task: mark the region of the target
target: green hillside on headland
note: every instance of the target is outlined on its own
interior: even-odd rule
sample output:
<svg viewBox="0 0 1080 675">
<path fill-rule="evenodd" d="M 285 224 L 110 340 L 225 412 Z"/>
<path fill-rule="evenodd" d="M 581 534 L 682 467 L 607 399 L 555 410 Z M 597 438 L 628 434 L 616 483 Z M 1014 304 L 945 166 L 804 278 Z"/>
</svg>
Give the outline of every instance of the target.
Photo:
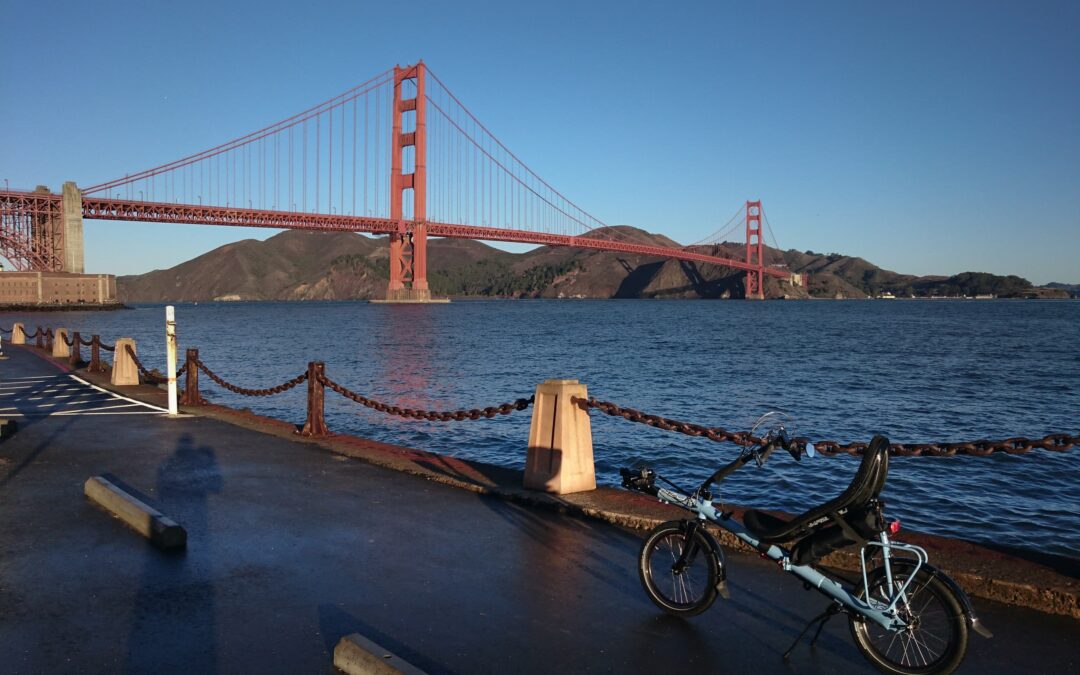
<svg viewBox="0 0 1080 675">
<path fill-rule="evenodd" d="M 122 302 L 245 300 L 332 300 L 381 298 L 389 275 L 388 239 L 344 232 L 285 231 L 264 241 L 250 239 L 228 244 L 171 268 L 117 278 L 118 293 Z M 473 240 L 431 239 L 428 245 L 428 280 L 434 295 L 457 297 L 566 298 L 743 298 L 745 274 L 734 268 L 629 254 L 544 246 L 516 255 Z M 966 296 L 1027 297 L 1070 297 L 1067 288 L 1036 287 L 1021 277 L 968 272 L 950 277 L 932 276 L 918 277 L 884 270 L 858 257 L 766 248 L 766 264 L 809 276 L 806 289 L 772 277 L 765 277 L 766 298 L 865 298 L 890 293 L 898 297 Z M 679 246 L 668 238 L 624 225 L 589 233 L 594 237 L 613 237 L 650 245 Z M 746 255 L 742 244 L 692 247 L 695 251 L 735 259 Z"/>
</svg>

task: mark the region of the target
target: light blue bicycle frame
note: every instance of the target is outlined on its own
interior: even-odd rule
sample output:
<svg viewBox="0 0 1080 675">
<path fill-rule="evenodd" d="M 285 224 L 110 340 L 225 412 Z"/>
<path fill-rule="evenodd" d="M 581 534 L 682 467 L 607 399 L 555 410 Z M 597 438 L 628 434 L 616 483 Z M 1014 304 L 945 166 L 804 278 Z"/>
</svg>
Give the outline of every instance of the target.
<svg viewBox="0 0 1080 675">
<path fill-rule="evenodd" d="M 792 564 L 788 551 L 774 544 L 765 544 L 748 532 L 742 524 L 729 518 L 724 519 L 711 502 L 696 496 L 687 496 L 665 488 L 659 488 L 657 496 L 661 501 L 684 508 L 696 514 L 698 519 L 712 522 L 731 533 L 781 566 L 784 571 L 789 572 L 846 608 L 890 630 L 900 630 L 907 627 L 907 623 L 899 618 L 896 608 L 897 604 L 906 601 L 906 592 L 917 572 L 928 559 L 927 553 L 921 547 L 897 542 L 890 542 L 886 532 L 881 532 L 879 541 L 868 542 L 861 551 L 864 600 L 859 598 L 838 582 L 824 575 L 811 566 Z M 892 594 L 888 604 L 871 598 L 866 567 L 866 551 L 871 547 L 880 547 L 883 551 L 884 566 L 888 588 L 894 588 L 890 557 L 898 552 L 914 559 L 915 565 L 904 584 Z"/>
</svg>

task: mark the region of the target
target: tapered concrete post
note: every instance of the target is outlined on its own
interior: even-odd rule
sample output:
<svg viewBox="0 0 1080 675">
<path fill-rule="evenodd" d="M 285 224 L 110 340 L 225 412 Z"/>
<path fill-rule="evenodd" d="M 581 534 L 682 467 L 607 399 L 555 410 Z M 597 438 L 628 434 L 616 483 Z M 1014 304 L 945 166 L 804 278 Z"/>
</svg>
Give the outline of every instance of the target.
<svg viewBox="0 0 1080 675">
<path fill-rule="evenodd" d="M 24 324 L 20 322 L 16 322 L 13 326 L 12 331 L 11 344 L 16 345 L 22 345 L 26 343 L 26 336 Z"/>
<path fill-rule="evenodd" d="M 591 426 L 588 412 L 572 402 L 573 397 L 587 399 L 587 387 L 576 380 L 548 380 L 536 387 L 529 437 L 524 486 L 529 489 L 561 494 L 592 490 L 596 487 Z"/>
<path fill-rule="evenodd" d="M 65 328 L 59 328 L 55 330 L 51 354 L 55 358 L 70 358 L 70 350 L 67 343 L 68 337 L 68 330 Z"/>
<path fill-rule="evenodd" d="M 135 341 L 130 338 L 119 338 L 116 342 L 110 383 L 115 386 L 131 386 L 140 384 L 139 379 L 139 371 L 133 360 L 127 351 L 126 346 L 130 345 L 133 351 L 137 354 Z"/>
</svg>

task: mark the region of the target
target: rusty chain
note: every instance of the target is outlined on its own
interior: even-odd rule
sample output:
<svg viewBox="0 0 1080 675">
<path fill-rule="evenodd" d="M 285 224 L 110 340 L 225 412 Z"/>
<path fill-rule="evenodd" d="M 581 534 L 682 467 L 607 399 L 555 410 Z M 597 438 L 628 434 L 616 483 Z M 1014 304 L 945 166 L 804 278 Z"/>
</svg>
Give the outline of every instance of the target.
<svg viewBox="0 0 1080 675">
<path fill-rule="evenodd" d="M 74 345 L 74 337 L 72 336 L 69 338 L 66 333 L 63 339 L 66 345 L 70 346 L 69 347 Z"/>
<path fill-rule="evenodd" d="M 308 379 L 307 371 L 286 382 L 274 387 L 263 389 L 249 389 L 240 387 L 227 382 L 212 371 L 200 360 L 195 360 L 195 366 L 201 370 L 216 383 L 228 390 L 241 395 L 248 396 L 267 396 L 282 393 L 291 389 Z"/>
<path fill-rule="evenodd" d="M 0 332 L 7 333 L 11 333 L 13 330 L 14 326 L 11 328 L 5 328 L 1 326 L 0 327 Z"/>
<path fill-rule="evenodd" d="M 352 391 L 324 376 L 319 376 L 319 383 L 348 399 L 377 411 L 406 418 L 419 419 L 430 421 L 453 421 L 474 420 L 482 418 L 492 418 L 498 415 L 504 415 L 523 410 L 533 403 L 533 397 L 518 399 L 511 403 L 505 403 L 497 406 L 451 411 L 429 411 L 388 405 L 363 396 Z"/>
<path fill-rule="evenodd" d="M 890 444 L 890 454 L 901 456 L 953 456 L 959 454 L 986 456 L 1000 452 L 1011 454 L 1025 454 L 1037 449 L 1059 452 L 1065 451 L 1080 443 L 1080 437 L 1062 433 L 1048 435 L 1040 439 L 1017 437 L 1006 439 L 951 443 L 928 443 Z M 587 399 L 573 397 L 572 402 L 584 410 L 594 408 L 606 414 L 669 431 L 674 431 L 696 437 L 704 437 L 717 442 L 730 442 L 743 446 L 760 444 L 763 439 L 751 435 L 747 432 L 733 432 L 717 427 L 707 427 L 653 415 L 591 397 Z M 832 456 L 843 453 L 855 455 L 863 453 L 869 444 L 865 442 L 839 443 L 834 440 L 814 441 L 815 450 L 823 455 Z M 792 439 L 803 448 L 810 441 L 803 437 Z"/>
<path fill-rule="evenodd" d="M 188 368 L 188 364 L 186 363 L 176 371 L 176 375 L 177 379 L 178 379 L 184 375 Z"/>
<path fill-rule="evenodd" d="M 125 344 L 125 348 L 126 352 L 138 369 L 146 379 L 155 384 L 167 381 L 167 378 L 156 371 L 151 371 L 145 367 L 130 344 Z"/>
<path fill-rule="evenodd" d="M 110 352 L 114 352 L 116 348 L 115 345 L 109 346 L 101 340 L 98 340 L 98 344 L 101 349 Z"/>
<path fill-rule="evenodd" d="M 89 347 L 93 345 L 94 341 L 93 339 L 88 339 L 90 340 L 83 339 L 80 334 L 80 338 L 79 340 L 81 345 Z"/>
</svg>

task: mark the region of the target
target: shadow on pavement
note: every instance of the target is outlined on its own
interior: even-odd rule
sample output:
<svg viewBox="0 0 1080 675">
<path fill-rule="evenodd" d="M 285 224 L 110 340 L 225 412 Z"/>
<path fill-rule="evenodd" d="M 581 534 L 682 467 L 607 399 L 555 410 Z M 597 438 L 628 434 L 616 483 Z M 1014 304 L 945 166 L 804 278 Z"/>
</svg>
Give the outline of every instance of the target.
<svg viewBox="0 0 1080 675">
<path fill-rule="evenodd" d="M 188 532 L 188 548 L 184 553 L 168 554 L 153 551 L 146 559 L 139 588 L 134 603 L 133 621 L 129 637 L 126 666 L 127 671 L 150 671 L 180 667 L 191 673 L 217 673 L 217 637 L 215 627 L 215 592 L 212 572 L 214 564 L 208 533 L 209 496 L 221 492 L 223 482 L 213 449 L 207 446 L 195 446 L 190 435 L 185 434 L 179 438 L 176 449 L 157 469 L 156 496 L 166 513 L 177 520 Z"/>
</svg>

